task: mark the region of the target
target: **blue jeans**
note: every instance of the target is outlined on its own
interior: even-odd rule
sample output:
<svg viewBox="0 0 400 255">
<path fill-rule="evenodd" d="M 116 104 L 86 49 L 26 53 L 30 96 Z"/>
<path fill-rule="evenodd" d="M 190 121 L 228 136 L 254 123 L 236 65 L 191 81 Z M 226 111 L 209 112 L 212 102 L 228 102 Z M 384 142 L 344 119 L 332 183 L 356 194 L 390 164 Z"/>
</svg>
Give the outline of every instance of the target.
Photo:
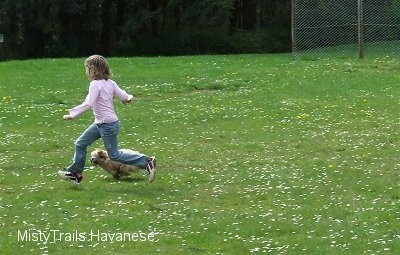
<svg viewBox="0 0 400 255">
<path fill-rule="evenodd" d="M 118 149 L 118 140 L 117 138 L 120 126 L 119 121 L 111 123 L 97 124 L 95 123 L 88 127 L 76 141 L 75 144 L 75 151 L 73 159 L 73 163 L 66 169 L 73 173 L 82 173 L 84 169 L 86 160 L 87 148 L 89 146 L 98 139 L 102 138 L 104 143 L 105 148 L 111 160 L 131 165 L 137 166 L 141 168 L 145 168 L 147 164 L 148 160 L 147 156 L 138 152 L 134 153 L 123 152 Z"/>
</svg>

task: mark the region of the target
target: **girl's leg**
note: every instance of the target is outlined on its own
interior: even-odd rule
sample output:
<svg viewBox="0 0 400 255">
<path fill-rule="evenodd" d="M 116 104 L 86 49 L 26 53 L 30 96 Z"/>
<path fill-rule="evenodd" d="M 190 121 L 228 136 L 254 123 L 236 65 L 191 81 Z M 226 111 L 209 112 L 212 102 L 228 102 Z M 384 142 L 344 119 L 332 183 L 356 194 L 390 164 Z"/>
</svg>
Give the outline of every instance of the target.
<svg viewBox="0 0 400 255">
<path fill-rule="evenodd" d="M 89 146 L 95 141 L 99 139 L 101 137 L 98 128 L 96 124 L 93 124 L 85 130 L 80 137 L 76 140 L 75 145 L 75 151 L 73 159 L 73 163 L 68 167 L 67 166 L 66 170 L 72 173 L 82 173 L 84 169 L 86 160 L 87 148 Z"/>
<path fill-rule="evenodd" d="M 100 133 L 104 143 L 104 145 L 111 160 L 126 164 L 131 165 L 137 166 L 143 169 L 145 169 L 150 159 L 146 155 L 136 152 L 132 152 L 120 151 L 118 148 L 118 138 L 117 140 L 119 129 L 119 122 L 102 124 L 98 126 Z"/>
</svg>

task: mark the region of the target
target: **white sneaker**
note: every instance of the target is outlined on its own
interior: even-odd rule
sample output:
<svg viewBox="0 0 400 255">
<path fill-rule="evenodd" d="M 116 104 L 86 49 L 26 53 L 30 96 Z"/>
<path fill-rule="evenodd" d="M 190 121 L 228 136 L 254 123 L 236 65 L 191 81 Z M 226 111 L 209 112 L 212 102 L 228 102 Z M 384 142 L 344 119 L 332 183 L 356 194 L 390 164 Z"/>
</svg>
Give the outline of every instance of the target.
<svg viewBox="0 0 400 255">
<path fill-rule="evenodd" d="M 81 182 L 83 178 L 83 175 L 78 173 L 72 173 L 68 171 L 64 171 L 60 170 L 59 172 L 58 170 L 58 175 L 64 179 L 67 180 L 71 181 L 74 185 L 79 185 Z"/>
<path fill-rule="evenodd" d="M 149 182 L 153 182 L 154 178 L 155 178 L 156 170 L 156 158 L 154 157 L 149 157 L 149 160 L 146 166 L 145 170 L 147 175 L 149 179 Z"/>
</svg>

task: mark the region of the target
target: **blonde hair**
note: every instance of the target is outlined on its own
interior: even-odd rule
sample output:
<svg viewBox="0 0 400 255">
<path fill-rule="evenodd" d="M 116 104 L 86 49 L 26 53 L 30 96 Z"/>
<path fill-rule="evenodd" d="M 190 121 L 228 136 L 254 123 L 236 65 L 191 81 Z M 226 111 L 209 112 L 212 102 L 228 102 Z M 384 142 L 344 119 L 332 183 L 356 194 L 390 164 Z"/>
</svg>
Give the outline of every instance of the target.
<svg viewBox="0 0 400 255">
<path fill-rule="evenodd" d="M 93 80 L 98 80 L 105 79 L 105 80 L 109 79 L 111 75 L 111 71 L 109 67 L 109 65 L 107 61 L 103 56 L 99 55 L 92 55 L 86 59 L 84 64 L 86 72 L 88 79 Z"/>
</svg>

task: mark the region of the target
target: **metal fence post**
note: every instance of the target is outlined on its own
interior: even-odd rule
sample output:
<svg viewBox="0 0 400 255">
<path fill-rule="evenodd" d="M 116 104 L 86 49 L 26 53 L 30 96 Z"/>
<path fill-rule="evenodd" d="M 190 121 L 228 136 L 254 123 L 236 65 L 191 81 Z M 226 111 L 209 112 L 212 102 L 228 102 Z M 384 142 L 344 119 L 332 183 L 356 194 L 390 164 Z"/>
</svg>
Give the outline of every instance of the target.
<svg viewBox="0 0 400 255">
<path fill-rule="evenodd" d="M 364 22 L 364 0 L 358 0 L 358 42 L 359 54 L 359 58 L 362 59 L 364 58 L 365 39 Z"/>
<path fill-rule="evenodd" d="M 4 39 L 4 34 L 0 34 L 0 62 L 4 57 L 3 47 Z"/>
<path fill-rule="evenodd" d="M 294 61 L 296 58 L 296 39 L 295 27 L 296 17 L 295 19 L 296 12 L 296 8 L 295 10 L 296 4 L 296 0 L 291 0 L 291 30 L 292 46 L 291 44 L 292 50 L 292 57 Z"/>
</svg>

